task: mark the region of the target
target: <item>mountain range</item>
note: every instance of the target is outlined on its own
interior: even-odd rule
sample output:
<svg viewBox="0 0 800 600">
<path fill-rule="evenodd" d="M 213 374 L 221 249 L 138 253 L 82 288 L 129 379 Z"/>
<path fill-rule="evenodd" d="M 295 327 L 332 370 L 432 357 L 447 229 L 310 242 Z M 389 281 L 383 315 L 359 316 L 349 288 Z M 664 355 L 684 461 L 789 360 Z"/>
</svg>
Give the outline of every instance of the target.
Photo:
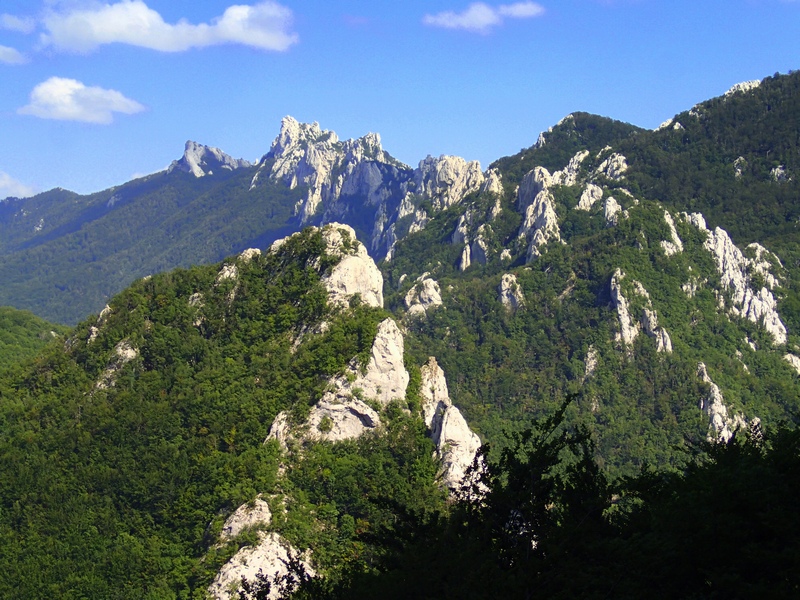
<svg viewBox="0 0 800 600">
<path fill-rule="evenodd" d="M 299 572 L 337 585 L 394 568 L 414 556 L 394 554 L 388 532 L 416 548 L 423 530 L 401 528 L 416 521 L 439 533 L 435 518 L 499 510 L 489 547 L 508 539 L 521 554 L 496 552 L 508 572 L 547 546 L 542 531 L 583 523 L 570 490 L 581 488 L 599 503 L 589 521 L 630 541 L 629 527 L 646 522 L 639 509 L 657 505 L 649 468 L 669 478 L 717 461 L 714 449 L 750 440 L 757 454 L 782 445 L 758 444 L 797 418 L 800 405 L 800 195 L 800 72 L 740 84 L 675 116 L 653 131 L 587 113 L 571 113 L 518 153 L 482 167 L 455 156 L 428 157 L 412 169 L 385 153 L 376 134 L 342 142 L 330 131 L 286 117 L 268 152 L 253 164 L 191 141 L 167 170 L 87 197 L 61 190 L 0 202 L 1 301 L 55 321 L 79 324 L 29 359 L 13 361 L 0 374 L 0 509 L 4 594 L 104 597 L 230 597 L 261 574 L 284 583 Z M 497 510 L 496 496 L 533 457 L 545 464 L 541 497 L 534 491 Z M 698 541 L 695 568 L 706 582 L 673 593 L 730 594 L 729 574 L 713 571 L 713 553 Z M 777 575 L 751 589 L 797 589 L 796 577 Z M 782 536 L 771 515 L 758 535 Z M 542 505 L 529 522 L 523 519 L 532 498 Z M 309 597 L 337 597 L 319 588 Z M 444 528 L 437 544 L 457 530 Z"/>
</svg>

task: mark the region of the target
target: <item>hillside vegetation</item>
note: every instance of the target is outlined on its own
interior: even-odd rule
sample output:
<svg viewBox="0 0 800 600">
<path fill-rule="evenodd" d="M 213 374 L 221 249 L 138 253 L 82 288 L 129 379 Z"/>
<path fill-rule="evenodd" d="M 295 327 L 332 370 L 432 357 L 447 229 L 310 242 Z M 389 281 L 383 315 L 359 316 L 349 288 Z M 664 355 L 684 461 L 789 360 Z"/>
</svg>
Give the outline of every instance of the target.
<svg viewBox="0 0 800 600">
<path fill-rule="evenodd" d="M 795 503 L 800 462 L 800 248 L 797 236 L 800 73 L 791 73 L 732 90 L 679 115 L 655 132 L 584 113 L 567 116 L 525 151 L 496 161 L 487 172 L 454 157 L 428 158 L 415 170 L 387 161 L 375 136 L 332 144 L 330 133 L 286 119 L 283 126 L 300 140 L 280 157 L 282 178 L 256 181 L 254 166 L 201 177 L 174 171 L 121 186 L 118 200 L 54 191 L 29 201 L 61 216 L 33 236 L 13 223 L 29 217 L 2 204 L 9 293 L 43 288 L 20 273 L 35 262 L 49 287 L 62 275 L 82 278 L 81 296 L 61 309 L 57 297 L 43 293 L 36 301 L 77 322 L 89 295 L 96 312 L 25 360 L 9 362 L 0 377 L 0 597 L 260 599 L 292 594 L 299 598 L 639 598 L 796 597 L 800 589 Z M 312 221 L 359 214 L 358 232 L 370 230 L 358 206 L 386 219 L 374 226 L 391 248 L 378 267 L 347 224 L 307 228 L 269 245 L 281 230 L 300 227 L 296 209 L 320 200 Z M 322 150 L 339 162 L 333 171 L 301 175 Z M 355 190 L 366 180 L 371 196 L 322 197 L 336 187 Z M 213 262 L 230 253 L 224 261 L 149 274 L 178 262 Z M 155 230 L 140 225 L 148 206 L 157 217 Z M 136 273 L 140 278 L 107 301 L 106 296 Z M 247 239 L 263 250 L 242 250 Z"/>
</svg>

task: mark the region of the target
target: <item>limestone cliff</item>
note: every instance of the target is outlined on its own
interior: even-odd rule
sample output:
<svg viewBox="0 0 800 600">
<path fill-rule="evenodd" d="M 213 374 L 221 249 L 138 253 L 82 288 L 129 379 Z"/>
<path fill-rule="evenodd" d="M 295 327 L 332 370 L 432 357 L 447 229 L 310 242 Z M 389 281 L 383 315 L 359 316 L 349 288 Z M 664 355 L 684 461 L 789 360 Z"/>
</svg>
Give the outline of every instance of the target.
<svg viewBox="0 0 800 600">
<path fill-rule="evenodd" d="M 471 431 L 462 414 L 451 402 L 444 373 L 434 358 L 430 357 L 428 361 L 421 369 L 421 394 L 423 398 L 423 417 L 431 438 L 436 446 L 436 451 L 441 463 L 441 480 L 450 490 L 459 489 L 467 470 L 474 460 L 481 443 L 477 435 Z"/>
</svg>

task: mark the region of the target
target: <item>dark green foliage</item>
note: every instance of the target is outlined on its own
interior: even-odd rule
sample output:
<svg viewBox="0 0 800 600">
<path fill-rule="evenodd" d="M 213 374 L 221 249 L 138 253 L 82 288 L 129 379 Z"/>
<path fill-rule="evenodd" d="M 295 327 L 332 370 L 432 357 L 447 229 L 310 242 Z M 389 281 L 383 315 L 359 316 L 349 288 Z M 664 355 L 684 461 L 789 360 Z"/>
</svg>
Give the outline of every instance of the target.
<svg viewBox="0 0 800 600">
<path fill-rule="evenodd" d="M 0 307 L 0 365 L 5 367 L 14 362 L 33 356 L 49 342 L 65 333 L 67 328 L 47 322 L 26 311 L 17 310 L 10 307 Z"/>
<path fill-rule="evenodd" d="M 519 183 L 525 175 L 536 166 L 543 166 L 551 172 L 564 168 L 572 157 L 580 151 L 587 150 L 593 155 L 609 145 L 616 146 L 622 141 L 644 130 L 633 125 L 583 112 L 576 112 L 568 116 L 548 132 L 544 132 L 545 142 L 541 147 L 534 146 L 523 150 L 518 154 L 495 161 L 490 167 L 498 168 L 504 175 L 504 184 L 507 190 L 513 190 L 513 186 Z"/>
<path fill-rule="evenodd" d="M 217 537 L 225 514 L 259 494 L 275 489 L 279 454 L 276 443 L 263 444 L 276 413 L 286 409 L 302 415 L 322 393 L 328 378 L 342 371 L 351 358 L 369 350 L 382 312 L 360 306 L 347 313 L 329 309 L 320 278 L 338 259 L 319 255 L 325 247 L 320 233 L 308 231 L 292 238 L 277 252 L 236 263 L 238 278 L 217 281 L 218 267 L 197 267 L 141 280 L 113 299 L 108 314 L 79 325 L 64 343 L 49 346 L 33 362 L 0 376 L 0 597 L 182 598 L 202 597 L 216 568 L 230 556 L 230 550 L 213 551 L 206 560 L 200 560 Z M 331 324 L 325 334 L 311 335 L 292 352 L 293 337 L 324 318 Z M 118 362 L 115 349 L 124 340 L 139 354 L 128 364 Z M 408 455 L 400 447 L 385 457 L 382 469 Z M 430 446 L 420 450 L 430 463 Z M 92 326 L 98 329 L 95 339 L 89 341 Z M 119 370 L 109 376 L 107 370 L 116 364 Z M 428 470 L 418 476 L 433 480 Z"/>
<path fill-rule="evenodd" d="M 627 157 L 631 168 L 627 176 L 631 190 L 646 197 L 660 200 L 681 210 L 703 213 L 710 224 L 724 227 L 738 243 L 759 242 L 774 250 L 797 244 L 797 223 L 800 213 L 797 201 L 800 166 L 800 139 L 797 125 L 800 120 L 800 71 L 788 75 L 767 77 L 756 90 L 717 98 L 701 103 L 693 110 L 698 116 L 683 112 L 674 117 L 685 129 L 676 130 L 669 128 L 632 137 L 615 145 L 615 149 Z M 780 183 L 773 180 L 771 170 L 784 165 L 789 181 Z M 741 176 L 736 178 L 734 162 L 740 157 L 744 159 Z"/>
<path fill-rule="evenodd" d="M 471 493 L 481 496 L 481 502 L 460 502 L 446 514 L 424 515 L 408 512 L 382 541 L 387 550 L 376 570 L 368 573 L 355 571 L 335 585 L 322 586 L 313 582 L 300 592 L 300 598 L 419 598 L 424 599 L 543 598 L 794 598 L 800 591 L 799 522 L 794 509 L 800 465 L 799 431 L 783 428 L 765 437 L 734 438 L 729 444 L 703 445 L 683 472 L 667 474 L 646 471 L 625 480 L 610 482 L 594 461 L 592 438 L 584 428 L 564 428 L 565 403 L 555 415 L 512 437 L 498 459 L 477 472 Z"/>
</svg>

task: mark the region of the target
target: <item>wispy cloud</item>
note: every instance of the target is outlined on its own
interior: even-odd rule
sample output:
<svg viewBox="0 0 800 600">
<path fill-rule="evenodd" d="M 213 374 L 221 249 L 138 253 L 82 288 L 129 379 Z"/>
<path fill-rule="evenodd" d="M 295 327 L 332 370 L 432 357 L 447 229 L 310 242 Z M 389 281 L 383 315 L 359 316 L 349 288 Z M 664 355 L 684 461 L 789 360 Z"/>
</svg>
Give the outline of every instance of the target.
<svg viewBox="0 0 800 600">
<path fill-rule="evenodd" d="M 123 0 L 113 4 L 104 4 L 90 9 L 52 10 L 45 16 L 43 23 L 46 33 L 42 35 L 43 43 L 60 50 L 83 53 L 91 51 L 104 44 L 121 43 L 166 52 L 173 52 L 224 44 L 239 44 L 263 50 L 283 51 L 298 41 L 298 36 L 290 31 L 294 16 L 291 10 L 272 0 L 268 0 L 252 5 L 234 5 L 227 8 L 222 15 L 209 23 L 193 24 L 183 20 L 175 24 L 166 23 L 158 12 L 150 8 L 142 0 Z"/>
<path fill-rule="evenodd" d="M 489 33 L 493 28 L 501 25 L 507 17 L 517 19 L 538 17 L 545 13 L 545 9 L 537 3 L 527 1 L 493 7 L 481 2 L 471 4 L 462 12 L 447 11 L 431 15 L 425 15 L 423 21 L 424 25 L 452 29 L 460 29 L 478 33 Z"/>
<path fill-rule="evenodd" d="M 31 196 L 35 194 L 36 190 L 29 186 L 23 184 L 4 172 L 0 171 L 0 198 L 4 198 L 12 196 L 21 198 Z"/>
<path fill-rule="evenodd" d="M 23 64 L 28 62 L 27 58 L 17 50 L 13 48 L 0 45 L 0 63 L 15 65 Z"/>
<path fill-rule="evenodd" d="M 36 26 L 35 19 L 28 17 L 19 17 L 5 13 L 0 15 L 0 29 L 4 29 L 18 32 L 26 34 L 29 34 L 33 32 Z"/>
<path fill-rule="evenodd" d="M 77 80 L 57 77 L 53 77 L 39 84 L 31 91 L 29 104 L 19 109 L 17 113 L 47 119 L 77 121 L 100 124 L 111 124 L 114 113 L 134 114 L 142 111 L 146 108 L 137 102 L 126 97 L 120 92 L 93 86 L 89 87 Z"/>
</svg>

